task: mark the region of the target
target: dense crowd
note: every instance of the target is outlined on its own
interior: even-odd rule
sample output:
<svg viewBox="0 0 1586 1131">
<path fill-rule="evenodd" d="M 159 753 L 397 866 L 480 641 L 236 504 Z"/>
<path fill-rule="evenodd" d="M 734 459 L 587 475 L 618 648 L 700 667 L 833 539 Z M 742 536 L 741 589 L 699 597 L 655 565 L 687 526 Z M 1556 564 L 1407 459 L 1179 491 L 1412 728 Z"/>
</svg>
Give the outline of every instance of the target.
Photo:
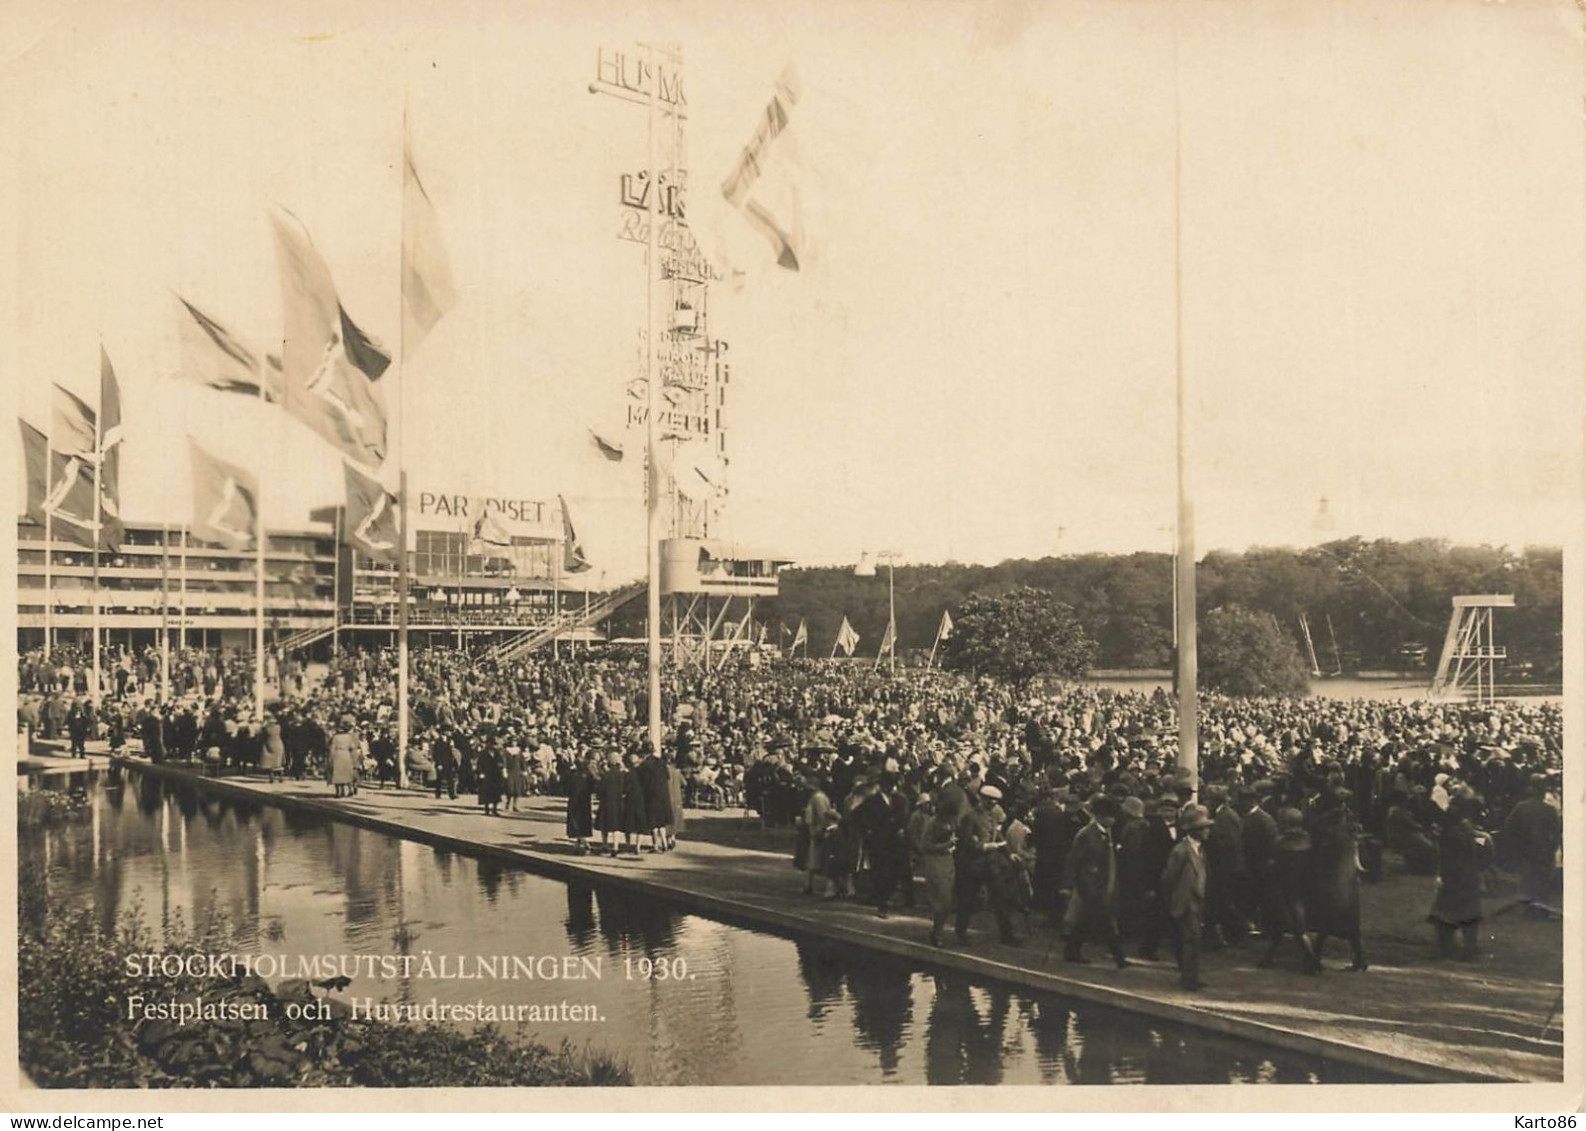
<svg viewBox="0 0 1586 1131">
<path fill-rule="evenodd" d="M 497 661 L 439 647 L 412 652 L 408 782 L 451 799 L 469 793 L 487 815 L 540 791 L 568 796 L 567 834 L 581 850 L 630 851 L 647 835 L 653 852 L 672 847 L 685 807 L 746 804 L 772 826 L 794 826 L 809 893 L 870 900 L 883 915 L 896 895 L 913 904 L 920 875 L 938 945 L 949 922 L 964 943 L 980 906 L 989 906 L 1003 942 L 1019 942 L 1015 920 L 1037 913 L 1062 926 L 1068 960 L 1082 962 L 1093 939 L 1123 967 L 1125 938 L 1145 957 L 1172 942 L 1187 986 L 1198 985 L 1197 953 L 1257 932 L 1268 940 L 1267 962 L 1293 939 L 1302 969 L 1317 971 L 1328 938 L 1346 939 L 1354 968 L 1366 968 L 1360 930 L 1360 883 L 1380 876 L 1384 853 L 1439 881 L 1432 915 L 1441 954 L 1474 957 L 1483 888 L 1494 864 L 1519 874 L 1528 915 L 1547 917 L 1556 897 L 1563 716 L 1557 703 L 1516 700 L 1492 704 L 1201 696 L 1199 779 L 1178 772 L 1175 704 L 1170 695 L 1081 684 L 1024 689 L 937 671 L 897 677 L 859 666 L 799 660 L 663 675 L 664 750 L 648 750 L 648 693 L 643 659 L 624 654 Z M 126 657 L 146 692 L 105 698 L 99 724 L 112 736 L 137 734 L 147 755 L 326 780 L 340 793 L 398 780 L 394 650 L 343 652 L 314 687 L 295 663 L 270 661 L 270 680 L 286 686 L 261 719 L 253 714 L 251 656 L 185 652 L 171 670 L 187 673 L 167 701 L 149 699 L 145 657 Z M 81 690 L 41 657 L 24 657 L 24 686 L 47 734 L 51 715 L 84 710 Z"/>
</svg>

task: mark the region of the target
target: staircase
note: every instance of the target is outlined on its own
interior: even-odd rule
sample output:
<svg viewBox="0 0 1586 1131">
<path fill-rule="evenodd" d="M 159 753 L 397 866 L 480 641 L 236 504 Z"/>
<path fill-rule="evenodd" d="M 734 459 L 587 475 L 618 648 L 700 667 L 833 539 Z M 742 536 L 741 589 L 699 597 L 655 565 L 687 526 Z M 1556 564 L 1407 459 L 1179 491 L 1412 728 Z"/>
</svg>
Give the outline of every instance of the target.
<svg viewBox="0 0 1586 1131">
<path fill-rule="evenodd" d="M 298 630 L 278 639 L 274 644 L 283 652 L 299 651 L 333 634 L 336 627 L 334 623 Z"/>
<path fill-rule="evenodd" d="M 498 663 L 514 661 L 528 655 L 566 633 L 594 625 L 607 618 L 624 605 L 646 591 L 646 584 L 638 583 L 606 595 L 585 609 L 563 614 L 544 626 L 515 636 L 497 645 L 487 654 Z"/>
</svg>

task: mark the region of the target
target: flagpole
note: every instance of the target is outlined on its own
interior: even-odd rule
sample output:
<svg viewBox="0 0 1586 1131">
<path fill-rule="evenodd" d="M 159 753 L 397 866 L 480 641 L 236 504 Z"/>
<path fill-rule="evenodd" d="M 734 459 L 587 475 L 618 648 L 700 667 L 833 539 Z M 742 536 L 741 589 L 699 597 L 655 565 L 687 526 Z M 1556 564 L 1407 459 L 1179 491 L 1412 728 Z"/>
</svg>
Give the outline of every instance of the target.
<svg viewBox="0 0 1586 1131">
<path fill-rule="evenodd" d="M 180 651 L 185 652 L 187 621 L 187 555 L 189 528 L 185 523 L 182 528 L 182 539 L 179 560 L 179 593 L 178 612 Z"/>
<path fill-rule="evenodd" d="M 659 376 L 657 372 L 658 327 L 655 304 L 655 286 L 659 256 L 658 244 L 660 179 L 657 163 L 656 128 L 660 80 L 655 70 L 653 46 L 646 45 L 646 62 L 650 77 L 647 112 L 647 170 L 649 174 L 646 274 L 646 308 L 647 419 L 646 423 L 647 491 L 647 655 L 648 677 L 648 734 L 651 750 L 658 754 L 661 748 L 661 646 L 659 556 L 661 532 L 661 480 L 658 462 L 658 430 Z"/>
<path fill-rule="evenodd" d="M 1181 127 L 1179 95 L 1178 46 L 1175 39 L 1174 122 L 1175 126 L 1174 201 L 1175 362 L 1178 519 L 1177 559 L 1175 574 L 1179 594 L 1176 626 L 1178 639 L 1177 658 L 1179 727 L 1178 766 L 1190 780 L 1192 789 L 1198 789 L 1198 740 L 1196 574 L 1193 503 L 1190 490 L 1187 451 L 1186 411 L 1188 402 L 1183 343 L 1181 175 Z"/>
<path fill-rule="evenodd" d="M 53 509 L 49 504 L 53 489 L 53 411 L 49 415 L 50 428 L 46 433 L 44 529 L 45 552 L 45 662 L 49 664 L 54 648 L 53 608 L 55 601 L 53 586 Z"/>
<path fill-rule="evenodd" d="M 398 720 L 397 783 L 399 790 L 408 788 L 407 755 L 409 739 L 409 610 L 408 499 L 405 433 L 405 368 L 407 345 L 406 265 L 399 257 L 399 345 L 397 364 L 399 503 L 400 517 L 398 593 Z M 399 256 L 403 256 L 407 236 L 408 106 L 405 94 L 403 111 L 399 222 Z"/>
<path fill-rule="evenodd" d="M 169 678 L 169 662 L 170 658 L 169 637 L 170 632 L 169 619 L 170 606 L 169 593 L 169 548 L 170 528 L 168 522 L 162 522 L 161 587 L 162 604 L 161 615 L 161 679 L 160 702 L 165 703 L 170 699 Z"/>
<path fill-rule="evenodd" d="M 927 669 L 931 671 L 934 667 L 934 662 L 938 647 L 941 640 L 941 628 L 939 624 L 938 631 L 934 639 L 930 655 L 928 661 Z"/>
<path fill-rule="evenodd" d="M 255 715 L 261 726 L 264 716 L 265 687 L 264 683 L 265 617 L 265 532 L 262 499 L 254 499 L 255 520 L 255 591 L 256 603 L 255 620 L 254 699 Z M 259 367 L 259 403 L 267 409 L 268 360 L 261 356 Z"/>
<path fill-rule="evenodd" d="M 91 686 L 91 701 L 97 712 L 101 702 L 100 674 L 101 670 L 100 609 L 99 571 L 100 565 L 100 543 L 103 527 L 101 481 L 103 456 L 100 418 L 104 405 L 100 396 L 99 410 L 95 412 L 94 431 L 94 474 L 93 481 L 94 505 L 92 567 L 92 584 L 93 601 L 91 616 L 93 676 Z"/>
<path fill-rule="evenodd" d="M 333 546 L 333 625 L 332 630 L 333 656 L 340 656 L 340 605 L 339 601 L 340 587 L 340 564 L 343 534 L 343 519 L 345 508 L 344 504 L 335 508 L 334 528 L 335 532 Z"/>
<path fill-rule="evenodd" d="M 888 647 L 889 665 L 889 674 L 895 675 L 895 668 L 897 635 L 895 615 L 895 566 L 894 559 L 889 558 L 888 562 L 889 578 L 889 643 Z"/>
</svg>

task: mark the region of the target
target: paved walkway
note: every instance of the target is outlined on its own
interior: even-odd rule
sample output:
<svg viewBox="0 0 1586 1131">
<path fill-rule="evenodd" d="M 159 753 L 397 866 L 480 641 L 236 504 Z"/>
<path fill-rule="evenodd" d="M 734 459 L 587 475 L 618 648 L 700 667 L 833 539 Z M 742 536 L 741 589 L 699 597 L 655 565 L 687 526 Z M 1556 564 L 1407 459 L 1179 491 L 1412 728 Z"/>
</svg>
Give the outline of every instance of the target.
<svg viewBox="0 0 1586 1131">
<path fill-rule="evenodd" d="M 1379 934 L 1367 941 L 1372 968 L 1364 974 L 1345 972 L 1338 950 L 1322 977 L 1301 976 L 1292 950 L 1283 957 L 1288 969 L 1258 970 L 1259 943 L 1207 955 L 1203 971 L 1210 988 L 1196 995 L 1181 991 L 1171 962 L 1141 963 L 1119 972 L 1103 959 L 1088 967 L 1064 963 L 1050 933 L 1039 925 L 1021 948 L 997 944 L 989 913 L 980 914 L 971 947 L 932 948 L 927 939 L 928 922 L 915 912 L 897 911 L 883 921 L 868 907 L 807 897 L 787 855 L 708 841 L 714 833 L 757 823 L 741 816 L 688 812 L 692 827 L 674 853 L 633 857 L 578 856 L 563 836 L 563 803 L 557 798 L 527 798 L 524 811 L 490 819 L 465 799 L 437 801 L 432 794 L 364 787 L 356 797 L 338 801 L 322 781 L 269 783 L 254 777 L 203 778 L 186 766 L 159 766 L 128 759 L 146 770 L 220 794 L 323 814 L 334 819 L 474 855 L 508 860 L 539 874 L 618 885 L 733 924 L 809 936 L 892 954 L 920 967 L 948 967 L 975 977 L 1047 991 L 1421 1081 L 1562 1080 L 1562 1017 L 1542 1031 L 1560 991 L 1562 928 L 1503 913 L 1488 919 L 1487 957 L 1475 964 L 1429 962 L 1430 929 L 1406 930 L 1430 906 L 1429 880 L 1409 876 L 1366 888 L 1365 919 L 1371 925 L 1390 919 L 1403 938 Z"/>
</svg>

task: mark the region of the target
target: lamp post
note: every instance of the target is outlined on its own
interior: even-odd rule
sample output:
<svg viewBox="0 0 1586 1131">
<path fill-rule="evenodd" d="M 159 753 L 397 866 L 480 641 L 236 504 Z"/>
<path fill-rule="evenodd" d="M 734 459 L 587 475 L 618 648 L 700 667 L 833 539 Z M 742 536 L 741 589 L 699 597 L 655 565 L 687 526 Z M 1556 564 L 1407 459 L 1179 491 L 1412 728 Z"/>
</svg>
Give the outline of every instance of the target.
<svg viewBox="0 0 1586 1131">
<path fill-rule="evenodd" d="M 895 588 L 894 569 L 896 560 L 901 556 L 897 551 L 889 550 L 877 551 L 873 556 L 867 552 L 862 552 L 860 561 L 855 565 L 854 574 L 858 577 L 872 577 L 876 575 L 875 562 L 883 562 L 888 566 L 889 622 L 889 672 L 895 674 L 895 659 L 897 635 L 895 615 Z"/>
</svg>

